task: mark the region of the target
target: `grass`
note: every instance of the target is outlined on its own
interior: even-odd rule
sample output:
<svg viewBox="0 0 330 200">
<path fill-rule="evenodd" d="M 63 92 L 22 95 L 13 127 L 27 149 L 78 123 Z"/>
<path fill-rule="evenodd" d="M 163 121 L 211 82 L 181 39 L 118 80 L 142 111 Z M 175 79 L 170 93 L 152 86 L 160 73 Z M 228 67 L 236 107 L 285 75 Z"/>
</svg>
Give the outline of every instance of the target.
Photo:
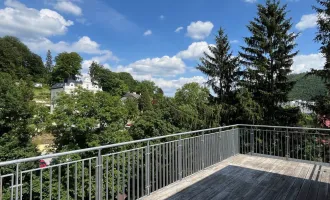
<svg viewBox="0 0 330 200">
<path fill-rule="evenodd" d="M 35 100 L 46 101 L 50 101 L 50 88 L 48 86 L 44 86 L 40 88 L 35 88 L 33 89 L 34 97 Z"/>
</svg>

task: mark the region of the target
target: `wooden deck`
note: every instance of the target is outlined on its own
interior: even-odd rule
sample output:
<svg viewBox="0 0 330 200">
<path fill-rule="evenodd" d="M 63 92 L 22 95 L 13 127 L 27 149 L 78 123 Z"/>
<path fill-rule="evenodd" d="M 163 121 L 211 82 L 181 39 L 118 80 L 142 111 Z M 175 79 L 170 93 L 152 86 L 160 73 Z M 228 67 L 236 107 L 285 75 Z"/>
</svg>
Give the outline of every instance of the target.
<svg viewBox="0 0 330 200">
<path fill-rule="evenodd" d="M 204 200 L 229 199 L 227 200 L 240 199 L 254 200 L 261 199 L 305 199 L 309 200 L 314 199 L 330 199 L 330 167 L 326 167 L 317 165 L 288 161 L 277 159 L 252 156 L 242 155 L 237 155 L 226 160 L 210 168 L 204 170 L 155 192 L 143 199 L 148 200 L 159 200 L 163 199 L 176 200 L 194 199 L 199 200 Z"/>
</svg>

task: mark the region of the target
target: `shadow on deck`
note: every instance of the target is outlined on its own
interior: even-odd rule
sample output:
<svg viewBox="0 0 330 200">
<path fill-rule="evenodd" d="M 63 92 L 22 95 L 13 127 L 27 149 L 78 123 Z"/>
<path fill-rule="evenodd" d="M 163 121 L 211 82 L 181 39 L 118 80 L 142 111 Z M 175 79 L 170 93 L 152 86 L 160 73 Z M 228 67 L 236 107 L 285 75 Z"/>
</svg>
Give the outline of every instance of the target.
<svg viewBox="0 0 330 200">
<path fill-rule="evenodd" d="M 209 168 L 168 186 L 153 193 L 144 199 L 164 199 L 173 200 L 194 199 L 198 200 L 233 199 L 297 199 L 330 199 L 330 168 L 323 166 L 276 159 L 242 155 L 237 155 L 221 162 Z"/>
</svg>

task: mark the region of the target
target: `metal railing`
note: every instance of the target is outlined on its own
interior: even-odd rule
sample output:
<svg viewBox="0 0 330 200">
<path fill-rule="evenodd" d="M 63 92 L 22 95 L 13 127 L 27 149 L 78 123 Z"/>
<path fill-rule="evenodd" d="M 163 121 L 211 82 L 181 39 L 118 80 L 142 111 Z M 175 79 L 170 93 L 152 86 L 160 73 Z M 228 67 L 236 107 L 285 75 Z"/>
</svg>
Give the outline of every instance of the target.
<svg viewBox="0 0 330 200">
<path fill-rule="evenodd" d="M 326 163 L 330 162 L 329 129 L 315 129 L 286 127 L 243 125 L 228 126 L 181 133 L 97 147 L 16 160 L 0 162 L 0 199 L 22 200 L 29 199 L 107 199 L 131 199 L 139 199 L 170 184 L 178 181 L 237 154 L 246 154 L 268 156 L 275 156 L 279 158 L 301 160 Z M 51 164 L 45 167 L 39 167 L 38 161 L 47 158 L 52 159 Z"/>
<path fill-rule="evenodd" d="M 329 165 L 330 161 L 330 129 L 309 128 L 293 127 L 267 126 L 257 125 L 238 125 L 239 127 L 241 144 L 240 149 L 240 153 L 262 156 L 270 156 L 290 160 L 316 163 L 324 165 Z"/>
</svg>

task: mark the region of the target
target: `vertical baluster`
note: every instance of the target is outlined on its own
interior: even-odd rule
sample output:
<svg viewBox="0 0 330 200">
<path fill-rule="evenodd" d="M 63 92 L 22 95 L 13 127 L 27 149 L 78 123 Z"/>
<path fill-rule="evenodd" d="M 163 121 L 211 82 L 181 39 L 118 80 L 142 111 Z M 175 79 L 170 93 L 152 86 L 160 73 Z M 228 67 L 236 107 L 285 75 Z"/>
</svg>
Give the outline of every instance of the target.
<svg viewBox="0 0 330 200">
<path fill-rule="evenodd" d="M 84 162 L 85 162 L 83 159 L 82 164 L 82 199 L 84 199 L 84 189 L 85 191 L 84 182 Z"/>
<path fill-rule="evenodd" d="M 150 168 L 149 170 L 150 164 L 150 141 L 148 141 L 147 144 L 146 155 L 145 153 L 146 159 L 146 184 L 145 182 L 146 188 L 146 195 L 150 195 Z"/>
<path fill-rule="evenodd" d="M 111 168 L 112 172 L 111 171 L 112 175 L 112 191 L 111 196 L 112 200 L 114 200 L 115 196 L 114 198 L 115 194 L 114 196 L 115 192 L 115 186 L 114 185 L 115 179 L 114 175 L 115 177 L 114 172 L 114 166 L 115 158 L 114 160 L 115 155 L 113 153 L 112 155 L 112 161 L 111 166 L 112 170 Z"/>
</svg>

